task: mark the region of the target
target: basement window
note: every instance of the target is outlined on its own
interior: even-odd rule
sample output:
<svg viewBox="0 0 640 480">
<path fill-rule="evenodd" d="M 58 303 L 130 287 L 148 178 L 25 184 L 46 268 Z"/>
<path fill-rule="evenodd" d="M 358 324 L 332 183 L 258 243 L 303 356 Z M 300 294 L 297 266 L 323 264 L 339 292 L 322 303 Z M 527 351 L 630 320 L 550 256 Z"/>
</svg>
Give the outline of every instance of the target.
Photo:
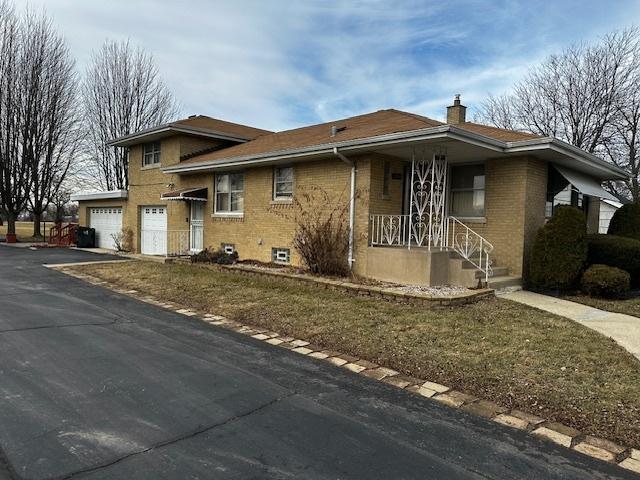
<svg viewBox="0 0 640 480">
<path fill-rule="evenodd" d="M 143 166 L 160 165 L 160 155 L 161 151 L 160 146 L 160 142 L 152 142 L 144 144 L 143 151 Z"/>
<path fill-rule="evenodd" d="M 290 249 L 286 248 L 272 248 L 272 261 L 275 263 L 286 264 L 290 264 Z"/>
<path fill-rule="evenodd" d="M 235 251 L 235 245 L 233 244 L 227 243 L 223 243 L 222 246 L 222 248 L 225 254 L 232 255 Z"/>
</svg>

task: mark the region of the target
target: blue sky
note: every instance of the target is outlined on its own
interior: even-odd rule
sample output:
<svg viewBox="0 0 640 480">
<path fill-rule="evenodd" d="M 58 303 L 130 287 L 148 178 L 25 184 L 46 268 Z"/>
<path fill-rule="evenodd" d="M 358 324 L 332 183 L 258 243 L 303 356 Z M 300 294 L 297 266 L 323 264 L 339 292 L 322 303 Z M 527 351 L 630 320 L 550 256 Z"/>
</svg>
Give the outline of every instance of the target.
<svg viewBox="0 0 640 480">
<path fill-rule="evenodd" d="M 291 1 L 267 0 L 257 1 L 47 0 L 35 0 L 27 3 L 46 10 L 67 39 L 82 71 L 94 49 L 99 48 L 105 38 L 127 39 L 153 53 L 163 77 L 181 103 L 183 115 L 201 114 L 275 130 L 336 119 L 383 108 L 405 109 L 441 120 L 455 93 L 461 93 L 463 102 L 472 109 L 490 93 L 503 93 L 536 62 L 572 43 L 593 40 L 610 31 L 640 22 L 640 1 L 618 0 L 609 2 L 589 0 L 413 1 Z M 22 6 L 27 1 L 15 0 Z"/>
</svg>

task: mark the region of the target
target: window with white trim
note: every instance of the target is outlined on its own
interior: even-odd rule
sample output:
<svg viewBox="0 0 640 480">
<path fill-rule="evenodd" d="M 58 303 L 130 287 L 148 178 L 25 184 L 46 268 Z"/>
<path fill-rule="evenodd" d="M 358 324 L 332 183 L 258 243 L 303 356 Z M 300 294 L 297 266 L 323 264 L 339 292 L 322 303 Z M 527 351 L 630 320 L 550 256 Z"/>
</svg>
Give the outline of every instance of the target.
<svg viewBox="0 0 640 480">
<path fill-rule="evenodd" d="M 273 175 L 273 200 L 290 200 L 293 196 L 293 167 L 275 167 Z"/>
<path fill-rule="evenodd" d="M 290 262 L 290 249 L 286 248 L 272 248 L 272 260 L 274 263 L 289 264 Z"/>
<path fill-rule="evenodd" d="M 217 174 L 215 177 L 215 208 L 214 212 L 217 214 L 239 214 L 243 213 L 244 199 L 244 173 L 234 173 L 232 174 Z"/>
<path fill-rule="evenodd" d="M 232 255 L 235 251 L 235 246 L 234 244 L 224 243 L 221 245 L 225 254 Z"/>
<path fill-rule="evenodd" d="M 472 165 L 451 166 L 450 211 L 451 215 L 455 217 L 469 218 L 478 217 L 484 217 L 485 211 L 485 169 L 484 164 L 472 164 Z"/>
<path fill-rule="evenodd" d="M 147 166 L 156 165 L 160 164 L 160 155 L 161 151 L 160 146 L 160 142 L 152 142 L 144 144 L 143 149 L 143 166 Z"/>
</svg>

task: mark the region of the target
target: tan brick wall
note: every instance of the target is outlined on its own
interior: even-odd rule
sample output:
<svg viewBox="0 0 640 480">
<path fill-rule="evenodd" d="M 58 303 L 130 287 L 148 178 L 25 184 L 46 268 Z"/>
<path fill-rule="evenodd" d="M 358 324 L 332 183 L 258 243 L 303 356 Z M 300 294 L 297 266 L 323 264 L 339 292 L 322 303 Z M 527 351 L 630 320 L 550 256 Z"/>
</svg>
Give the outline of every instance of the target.
<svg viewBox="0 0 640 480">
<path fill-rule="evenodd" d="M 141 206 L 163 206 L 167 208 L 168 230 L 189 230 L 189 201 L 161 201 L 161 194 L 169 190 L 168 184 L 173 184 L 172 189 L 180 189 L 190 187 L 207 187 L 209 199 L 205 205 L 204 230 L 204 245 L 217 248 L 223 243 L 233 243 L 242 258 L 270 261 L 272 247 L 291 248 L 292 264 L 300 264 L 300 259 L 291 245 L 295 228 L 295 209 L 292 203 L 274 202 L 272 198 L 273 166 L 244 169 L 244 212 L 241 218 L 222 217 L 214 215 L 214 173 L 182 174 L 164 174 L 159 167 L 142 167 L 142 145 L 130 148 L 130 181 L 129 196 L 122 223 L 134 230 L 134 250 L 139 251 L 141 219 Z M 301 162 L 294 164 L 294 195 L 298 197 L 314 185 L 327 191 L 334 202 L 348 205 L 350 192 L 350 167 L 339 159 L 332 158 L 311 162 Z M 356 158 L 359 170 L 356 187 L 362 192 L 356 203 L 356 216 L 357 232 L 365 232 L 356 236 L 354 252 L 366 253 L 368 224 L 369 180 L 369 160 Z M 161 168 L 178 163 L 179 155 L 211 146 L 212 142 L 198 142 L 189 137 L 172 137 L 161 142 Z M 348 222 L 348 209 L 345 217 Z"/>
<path fill-rule="evenodd" d="M 207 204 L 204 232 L 205 245 L 217 248 L 223 243 L 233 243 L 241 258 L 270 261 L 272 248 L 276 247 L 291 248 L 292 264 L 300 264 L 300 259 L 292 246 L 292 242 L 296 224 L 295 217 L 299 211 L 294 204 L 272 200 L 273 166 L 246 169 L 244 173 L 244 212 L 242 218 L 230 218 L 217 216 L 213 213 L 214 203 L 212 197 Z M 310 192 L 311 187 L 319 187 L 327 192 L 335 205 L 345 205 L 349 202 L 350 182 L 350 168 L 340 160 L 328 159 L 309 163 L 297 163 L 293 165 L 294 175 L 294 196 L 299 199 L 303 205 L 308 205 L 302 198 L 303 193 Z M 213 180 L 211 176 L 209 192 L 213 190 Z M 344 216 L 348 222 L 348 212 Z M 314 208 L 323 208 L 319 204 Z"/>
<path fill-rule="evenodd" d="M 484 237 L 495 246 L 491 256 L 496 266 L 508 266 L 512 275 L 522 275 L 524 271 L 525 257 L 531 247 L 537 231 L 544 223 L 544 214 L 546 195 L 547 169 L 545 161 L 528 157 L 497 159 L 488 159 L 485 165 L 485 223 L 467 223 L 469 227 Z"/>
<path fill-rule="evenodd" d="M 189 202 L 160 200 L 162 193 L 175 189 L 197 186 L 208 187 L 210 192 L 212 183 L 211 175 L 206 174 L 182 176 L 163 173 L 160 168 L 178 164 L 180 155 L 211 146 L 216 145 L 217 141 L 197 139 L 186 136 L 174 136 L 161 141 L 161 162 L 159 166 L 147 167 L 142 166 L 143 146 L 138 145 L 131 148 L 129 154 L 129 190 L 128 207 L 122 223 L 134 231 L 133 247 L 135 251 L 139 252 L 141 217 L 141 207 L 148 206 L 163 206 L 167 208 L 167 230 L 172 231 L 184 231 L 189 230 Z"/>
<path fill-rule="evenodd" d="M 375 155 L 371 157 L 371 177 L 370 198 L 371 214 L 402 215 L 404 167 L 408 163 L 392 156 Z M 384 177 L 384 161 L 390 162 L 389 196 L 383 196 Z M 394 174 L 400 176 L 400 179 L 392 179 Z"/>
</svg>

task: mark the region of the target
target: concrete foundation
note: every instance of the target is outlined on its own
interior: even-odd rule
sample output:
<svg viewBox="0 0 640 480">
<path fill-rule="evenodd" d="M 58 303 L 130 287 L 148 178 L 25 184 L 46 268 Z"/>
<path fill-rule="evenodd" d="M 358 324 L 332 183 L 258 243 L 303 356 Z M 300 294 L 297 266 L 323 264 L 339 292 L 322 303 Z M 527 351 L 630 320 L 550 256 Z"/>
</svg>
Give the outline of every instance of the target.
<svg viewBox="0 0 640 480">
<path fill-rule="evenodd" d="M 432 286 L 445 285 L 449 283 L 449 252 L 434 249 L 430 251 L 426 248 L 420 247 L 409 249 L 401 247 L 368 247 L 366 258 L 366 271 L 361 273 L 365 276 L 378 280 L 396 283 L 426 286 Z"/>
</svg>

